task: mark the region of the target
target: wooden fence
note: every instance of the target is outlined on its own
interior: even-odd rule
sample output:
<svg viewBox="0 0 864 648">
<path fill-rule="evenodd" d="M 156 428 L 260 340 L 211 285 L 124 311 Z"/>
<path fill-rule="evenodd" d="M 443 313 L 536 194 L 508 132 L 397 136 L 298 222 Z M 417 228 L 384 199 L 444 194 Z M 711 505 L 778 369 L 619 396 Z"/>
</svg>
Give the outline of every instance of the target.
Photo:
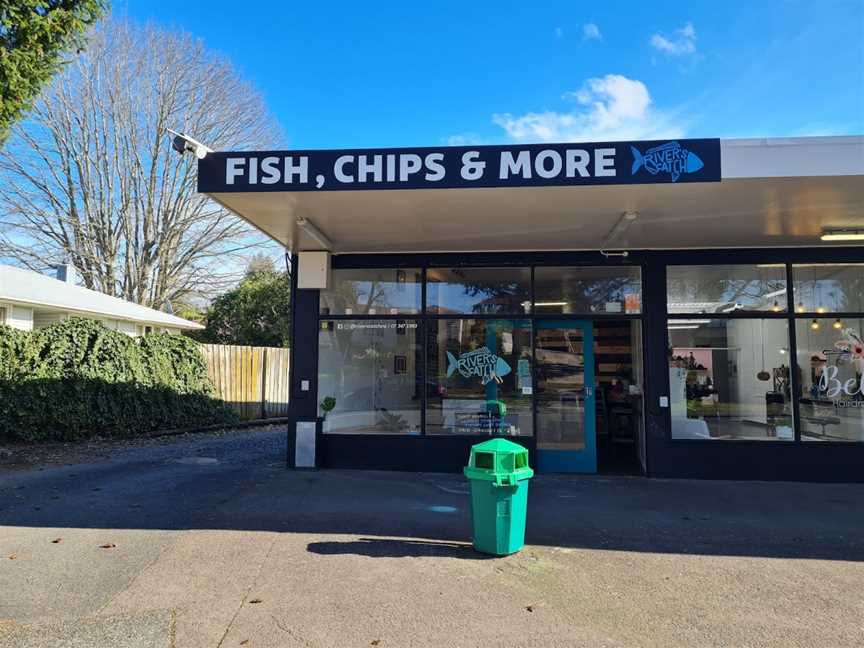
<svg viewBox="0 0 864 648">
<path fill-rule="evenodd" d="M 287 416 L 289 397 L 289 348 L 279 348 L 218 345 L 206 344 L 201 347 L 217 396 L 231 405 L 241 419 L 250 420 Z"/>
</svg>

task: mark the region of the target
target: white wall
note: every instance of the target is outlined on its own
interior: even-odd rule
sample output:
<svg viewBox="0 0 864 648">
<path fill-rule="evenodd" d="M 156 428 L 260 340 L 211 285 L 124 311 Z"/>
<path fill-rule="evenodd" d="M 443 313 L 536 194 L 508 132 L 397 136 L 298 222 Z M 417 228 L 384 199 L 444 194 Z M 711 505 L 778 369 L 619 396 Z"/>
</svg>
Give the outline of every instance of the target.
<svg viewBox="0 0 864 648">
<path fill-rule="evenodd" d="M 52 324 L 63 320 L 68 317 L 68 313 L 44 311 L 35 310 L 34 312 L 33 323 L 33 328 L 36 329 L 43 328 Z"/>
<path fill-rule="evenodd" d="M 748 319 L 729 320 L 727 343 L 730 349 L 729 357 L 737 368 L 737 374 L 730 377 L 730 401 L 739 404 L 741 413 L 744 418 L 765 423 L 766 415 L 765 393 L 773 389 L 773 380 L 762 381 L 757 378 L 757 374 L 763 370 L 771 373 L 774 368 L 790 364 L 788 334 L 788 329 L 783 321 Z M 725 368 L 717 368 L 715 372 Z"/>
<path fill-rule="evenodd" d="M 37 310 L 32 308 L 4 303 L 0 303 L 0 308 L 5 308 L 6 313 L 5 322 L 0 322 L 17 329 L 27 331 L 42 328 L 63 320 L 70 316 L 70 313 L 42 310 Z M 144 334 L 144 325 L 131 321 L 100 318 L 95 316 L 91 317 L 81 314 L 76 314 L 75 316 L 98 321 L 108 329 L 121 332 L 132 337 L 137 337 Z M 177 328 L 153 326 L 153 331 L 171 334 L 180 334 L 181 330 Z"/>
</svg>

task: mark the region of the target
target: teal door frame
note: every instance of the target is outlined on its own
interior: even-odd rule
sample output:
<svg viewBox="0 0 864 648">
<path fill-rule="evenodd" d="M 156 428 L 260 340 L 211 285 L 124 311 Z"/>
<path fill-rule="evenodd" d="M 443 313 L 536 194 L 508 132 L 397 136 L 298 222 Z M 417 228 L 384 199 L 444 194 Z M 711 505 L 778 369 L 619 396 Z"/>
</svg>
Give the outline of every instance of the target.
<svg viewBox="0 0 864 648">
<path fill-rule="evenodd" d="M 593 341 L 593 322 L 589 320 L 540 320 L 535 323 L 537 331 L 544 329 L 558 329 L 581 330 L 582 334 L 584 382 L 584 418 L 583 425 L 585 441 L 585 448 L 578 450 L 562 450 L 540 447 L 539 428 L 537 441 L 536 460 L 538 471 L 557 473 L 583 473 L 592 474 L 597 472 L 596 401 L 595 375 Z M 539 368 L 536 358 L 536 341 L 535 344 L 535 367 Z M 535 409 L 539 404 L 539 399 L 535 396 Z M 539 381 L 536 382 L 539 392 Z M 539 410 L 537 416 L 539 424 Z"/>
</svg>

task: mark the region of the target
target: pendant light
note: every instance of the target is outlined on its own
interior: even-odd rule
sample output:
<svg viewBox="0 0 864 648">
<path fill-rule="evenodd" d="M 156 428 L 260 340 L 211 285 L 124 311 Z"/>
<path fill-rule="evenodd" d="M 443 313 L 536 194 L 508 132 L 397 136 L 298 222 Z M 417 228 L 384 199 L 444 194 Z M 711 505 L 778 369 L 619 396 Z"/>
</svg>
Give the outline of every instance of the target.
<svg viewBox="0 0 864 648">
<path fill-rule="evenodd" d="M 772 375 L 765 369 L 765 354 L 764 331 L 764 320 L 760 320 L 761 337 L 762 359 L 762 369 L 757 374 L 757 379 L 761 381 L 768 381 Z"/>
<path fill-rule="evenodd" d="M 838 317 L 834 322 L 832 325 L 834 329 L 839 330 L 843 328 L 843 324 L 842 320 Z"/>
<path fill-rule="evenodd" d="M 814 318 L 811 322 L 810 326 L 811 330 L 816 331 L 820 330 L 820 325 L 817 319 Z"/>
</svg>

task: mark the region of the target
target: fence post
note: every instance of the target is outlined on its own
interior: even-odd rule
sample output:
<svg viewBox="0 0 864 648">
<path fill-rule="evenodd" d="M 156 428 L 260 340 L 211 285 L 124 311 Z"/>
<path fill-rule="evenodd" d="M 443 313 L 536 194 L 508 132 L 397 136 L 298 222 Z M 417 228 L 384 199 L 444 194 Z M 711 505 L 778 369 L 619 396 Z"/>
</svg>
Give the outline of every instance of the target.
<svg viewBox="0 0 864 648">
<path fill-rule="evenodd" d="M 266 406 L 267 398 L 268 366 L 268 361 L 269 349 L 264 347 L 262 354 L 261 384 L 260 418 L 267 418 Z"/>
</svg>

